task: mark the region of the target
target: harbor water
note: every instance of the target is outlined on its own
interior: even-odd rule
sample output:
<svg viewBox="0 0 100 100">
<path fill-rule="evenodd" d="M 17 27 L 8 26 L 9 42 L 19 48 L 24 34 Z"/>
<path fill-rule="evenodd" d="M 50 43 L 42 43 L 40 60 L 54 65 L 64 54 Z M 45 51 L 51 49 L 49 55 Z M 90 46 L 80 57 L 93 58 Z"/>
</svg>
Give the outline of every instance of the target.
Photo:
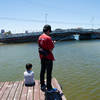
<svg viewBox="0 0 100 100">
<path fill-rule="evenodd" d="M 53 68 L 52 77 L 55 77 L 62 86 L 64 94 L 68 100 L 100 100 L 100 40 L 87 40 L 81 41 L 77 40 L 79 41 L 63 41 L 56 43 L 53 52 L 55 59 L 54 63 L 53 64 Z M 40 68 L 40 61 L 38 53 L 38 44 L 36 43 L 22 43 L 20 44 L 8 44 L 0 45 L 0 82 L 11 81 L 19 81 L 24 79 L 23 74 L 23 73 L 25 70 L 25 64 L 28 63 L 32 63 L 33 65 L 32 71 L 33 70 L 35 74 L 35 79 L 39 80 Z"/>
</svg>

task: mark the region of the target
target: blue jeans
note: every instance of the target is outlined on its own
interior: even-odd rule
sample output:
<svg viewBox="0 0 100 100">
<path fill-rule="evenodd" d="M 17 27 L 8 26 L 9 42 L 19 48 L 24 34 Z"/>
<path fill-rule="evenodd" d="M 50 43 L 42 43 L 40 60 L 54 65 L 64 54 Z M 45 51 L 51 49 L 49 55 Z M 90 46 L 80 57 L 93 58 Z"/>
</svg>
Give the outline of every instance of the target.
<svg viewBox="0 0 100 100">
<path fill-rule="evenodd" d="M 42 58 L 41 61 L 41 65 L 40 78 L 40 82 L 41 86 L 44 86 L 45 85 L 44 76 L 47 69 L 47 89 L 52 89 L 51 83 L 52 75 L 53 61 L 45 58 Z"/>
</svg>

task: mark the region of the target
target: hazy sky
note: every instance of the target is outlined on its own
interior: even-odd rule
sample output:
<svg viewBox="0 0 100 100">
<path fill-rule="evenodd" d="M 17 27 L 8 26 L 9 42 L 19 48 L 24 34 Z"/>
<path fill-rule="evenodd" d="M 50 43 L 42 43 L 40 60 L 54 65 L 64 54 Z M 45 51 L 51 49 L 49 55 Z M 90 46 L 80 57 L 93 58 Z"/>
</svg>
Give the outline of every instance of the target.
<svg viewBox="0 0 100 100">
<path fill-rule="evenodd" d="M 24 30 L 33 31 L 42 31 L 43 27 L 46 23 L 51 25 L 53 30 L 57 28 L 67 29 L 72 28 L 82 27 L 83 28 L 91 28 L 93 27 L 95 29 L 100 28 L 100 0 L 0 0 L 0 30 L 3 29 L 5 29 L 5 31 L 9 31 L 9 30 L 13 33 L 19 32 L 18 33 L 26 31 Z"/>
</svg>

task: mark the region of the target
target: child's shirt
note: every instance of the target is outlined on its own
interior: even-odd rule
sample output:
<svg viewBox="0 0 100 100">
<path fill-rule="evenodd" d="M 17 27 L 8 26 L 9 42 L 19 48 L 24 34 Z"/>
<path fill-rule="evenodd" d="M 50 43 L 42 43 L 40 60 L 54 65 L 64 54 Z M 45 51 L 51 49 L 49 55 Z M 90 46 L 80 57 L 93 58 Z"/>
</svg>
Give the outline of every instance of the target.
<svg viewBox="0 0 100 100">
<path fill-rule="evenodd" d="M 32 71 L 26 71 L 24 72 L 25 84 L 33 84 L 34 82 L 34 72 Z"/>
</svg>

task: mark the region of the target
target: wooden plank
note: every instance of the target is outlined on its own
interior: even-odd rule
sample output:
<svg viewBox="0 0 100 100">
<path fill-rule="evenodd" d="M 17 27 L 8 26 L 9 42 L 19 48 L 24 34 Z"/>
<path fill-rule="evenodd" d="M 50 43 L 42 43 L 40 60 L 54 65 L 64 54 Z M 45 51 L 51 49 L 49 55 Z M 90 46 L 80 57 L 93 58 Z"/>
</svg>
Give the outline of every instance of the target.
<svg viewBox="0 0 100 100">
<path fill-rule="evenodd" d="M 41 91 L 40 87 L 40 83 L 39 80 L 35 80 L 35 85 L 33 90 L 33 87 L 27 87 L 25 86 L 23 81 L 9 82 L 1 82 L 0 85 L 1 89 L 0 87 L 0 100 L 33 100 L 33 91 L 34 93 L 34 100 L 66 100 L 66 99 L 59 85 L 59 84 L 55 78 L 53 78 L 52 81 L 52 86 L 53 86 L 59 90 L 57 91 L 52 93 L 48 93 L 45 91 L 46 92 Z"/>
<path fill-rule="evenodd" d="M 15 100 L 20 100 L 20 97 L 23 85 L 23 81 L 20 81 L 15 94 L 14 99 Z"/>
<path fill-rule="evenodd" d="M 40 100 L 45 100 L 45 92 L 44 92 L 40 90 Z"/>
<path fill-rule="evenodd" d="M 1 99 L 2 100 L 6 100 L 8 96 L 13 85 L 13 82 L 11 82 L 7 85 L 5 86 L 7 87 Z"/>
<path fill-rule="evenodd" d="M 57 78 L 53 78 L 52 81 L 54 87 L 57 88 L 60 95 L 62 99 L 62 100 L 66 100 L 66 99 L 63 93 L 57 80 L 55 79 Z"/>
<path fill-rule="evenodd" d="M 58 90 L 56 91 L 51 94 L 53 99 L 53 100 L 57 99 L 55 100 L 62 100 L 62 99 Z M 58 89 L 55 85 L 55 83 L 52 78 L 52 85 L 53 87 Z"/>
<path fill-rule="evenodd" d="M 27 100 L 27 95 L 28 87 L 26 87 L 23 83 L 23 88 L 21 98 L 20 100 Z"/>
<path fill-rule="evenodd" d="M 0 85 L 0 91 L 1 89 L 4 84 L 4 82 L 1 82 Z"/>
<path fill-rule="evenodd" d="M 5 82 L 3 86 L 0 91 L 0 100 L 1 100 L 2 97 L 6 89 L 6 87 L 9 83 L 10 82 Z"/>
<path fill-rule="evenodd" d="M 29 87 L 28 89 L 27 100 L 33 100 L 33 87 Z"/>
<path fill-rule="evenodd" d="M 34 100 L 39 100 L 39 93 L 40 89 L 39 80 L 35 80 L 34 93 Z"/>
<path fill-rule="evenodd" d="M 45 99 L 48 100 L 61 100 L 61 98 L 58 94 L 58 92 L 47 93 L 49 92 L 45 91 L 45 92 Z"/>
<path fill-rule="evenodd" d="M 17 87 L 19 82 L 17 80 L 13 85 L 13 86 L 7 99 L 8 100 L 13 100 Z"/>
<path fill-rule="evenodd" d="M 43 92 L 40 88 L 40 100 L 45 100 L 45 92 Z M 46 81 L 45 79 L 45 83 L 46 85 Z M 39 83 L 40 85 L 40 80 Z"/>
</svg>

